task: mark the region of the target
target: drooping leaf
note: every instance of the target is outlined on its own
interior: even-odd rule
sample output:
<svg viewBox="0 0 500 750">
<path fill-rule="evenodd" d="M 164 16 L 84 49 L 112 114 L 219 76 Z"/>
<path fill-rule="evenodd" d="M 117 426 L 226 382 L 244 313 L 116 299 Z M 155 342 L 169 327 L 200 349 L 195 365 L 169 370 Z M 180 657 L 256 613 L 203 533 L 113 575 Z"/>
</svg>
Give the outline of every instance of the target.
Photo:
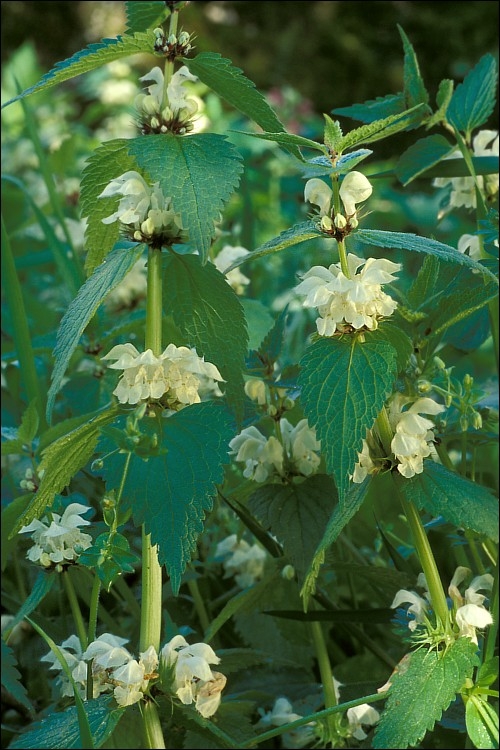
<svg viewBox="0 0 500 750">
<path fill-rule="evenodd" d="M 419 125 L 426 113 L 426 106 L 423 104 L 419 104 L 401 113 L 387 117 L 382 120 L 378 120 L 362 126 L 351 131 L 344 136 L 338 149 L 343 152 L 348 149 L 354 148 L 367 143 L 372 143 L 407 129 L 412 126 Z"/>
<path fill-rule="evenodd" d="M 496 280 L 495 275 L 483 265 L 463 253 L 458 252 L 455 248 L 435 240 L 410 233 L 393 232 L 378 230 L 365 229 L 356 231 L 353 235 L 361 243 L 382 248 L 402 249 L 434 255 L 441 260 L 467 266 L 472 269 L 478 270 L 483 274 Z"/>
<path fill-rule="evenodd" d="M 20 680 L 21 676 L 16 667 L 16 659 L 12 650 L 2 636 L 1 643 L 2 675 L 1 677 L 2 689 L 4 689 L 14 698 L 16 702 L 23 706 L 32 714 L 35 712 L 27 694 L 26 689 Z"/>
<path fill-rule="evenodd" d="M 227 273 L 243 263 L 280 251 L 284 249 L 311 239 L 325 237 L 315 225 L 312 221 L 307 221 L 296 225 L 283 232 L 277 237 L 272 239 L 265 243 L 255 250 L 233 262 L 224 272 Z"/>
<path fill-rule="evenodd" d="M 82 334 L 98 308 L 106 297 L 124 278 L 144 252 L 145 245 L 121 241 L 87 280 L 80 289 L 76 297 L 70 304 L 61 321 L 57 334 L 57 342 L 54 351 L 55 364 L 52 374 L 52 380 L 47 399 L 47 420 L 50 421 L 55 400 L 72 355 L 76 348 Z"/>
<path fill-rule="evenodd" d="M 395 169 L 395 173 L 401 183 L 406 186 L 414 179 L 423 173 L 428 169 L 438 163 L 452 152 L 454 148 L 442 135 L 432 135 L 417 141 L 402 154 L 397 163 Z"/>
<path fill-rule="evenodd" d="M 180 255 L 172 253 L 167 257 L 165 267 L 165 281 L 164 310 L 167 315 L 172 315 L 174 321 L 185 336 L 185 345 L 196 347 L 198 355 L 215 364 L 226 382 L 221 385 L 229 403 L 235 411 L 238 420 L 242 419 L 244 402 L 243 375 L 248 339 L 248 335 L 244 312 L 239 299 L 220 271 L 211 263 L 202 265 L 198 256 L 190 255 Z"/>
<path fill-rule="evenodd" d="M 447 110 L 447 119 L 455 128 L 469 136 L 472 131 L 486 122 L 493 111 L 495 105 L 497 90 L 497 68 L 495 58 L 489 53 L 482 57 L 475 67 L 467 74 L 463 82 L 455 89 Z"/>
<path fill-rule="evenodd" d="M 268 484 L 259 487 L 248 500 L 248 508 L 261 522 L 283 545 L 284 552 L 296 570 L 300 584 L 304 579 L 304 575 L 311 564 L 314 553 L 322 538 L 337 497 L 337 490 L 330 476 L 317 474 L 309 477 L 299 484 L 288 484 L 284 485 Z"/>
<path fill-rule="evenodd" d="M 31 725 L 27 731 L 17 737 L 9 746 L 15 750 L 32 750 L 32 748 L 39 748 L 45 750 L 73 750 L 81 747 L 80 730 L 76 706 L 71 706 L 64 711 L 57 713 L 52 713 L 46 718 Z M 100 747 L 112 733 L 126 709 L 117 707 L 114 699 L 107 696 L 87 701 L 84 705 L 95 748 Z"/>
<path fill-rule="evenodd" d="M 421 75 L 417 58 L 413 47 L 404 31 L 399 24 L 398 29 L 403 42 L 404 54 L 404 90 L 406 105 L 409 108 L 421 104 L 427 105 L 429 100 L 429 95 L 427 91 Z M 427 113 L 430 113 L 430 108 L 427 106 Z"/>
<path fill-rule="evenodd" d="M 486 698 L 480 695 L 473 694 L 468 699 L 466 705 L 466 719 L 467 733 L 476 748 L 483 750 L 497 750 L 499 743 L 499 719 L 498 712 L 493 705 L 487 702 Z"/>
<path fill-rule="evenodd" d="M 401 114 L 405 109 L 405 95 L 401 92 L 397 94 L 392 94 L 372 100 L 368 100 L 361 104 L 357 104 L 332 110 L 332 113 L 348 117 L 365 123 L 369 123 L 396 115 Z"/>
<path fill-rule="evenodd" d="M 85 267 L 89 275 L 100 265 L 108 253 L 119 239 L 120 233 L 120 226 L 119 222 L 104 224 L 102 220 L 115 212 L 119 200 L 118 196 L 99 198 L 99 196 L 111 180 L 131 170 L 136 170 L 137 166 L 132 158 L 128 155 L 127 148 L 128 141 L 124 139 L 116 139 L 107 142 L 98 147 L 88 159 L 82 173 L 81 192 L 81 209 L 82 217 L 87 218 L 87 226 L 85 232 L 85 249 L 87 254 L 85 263 Z"/>
<path fill-rule="evenodd" d="M 169 12 L 164 1 L 146 1 L 142 0 L 141 2 L 126 2 L 125 7 L 127 22 L 126 30 L 127 34 L 132 34 L 145 31 L 149 28 L 159 26 L 168 15 Z"/>
<path fill-rule="evenodd" d="M 207 260 L 209 247 L 215 234 L 215 224 L 225 204 L 237 187 L 242 169 L 241 157 L 232 144 L 222 134 L 202 133 L 183 138 L 170 134 L 160 134 L 150 138 L 137 138 L 128 140 L 128 151 L 140 168 L 148 174 L 152 182 L 159 182 L 164 196 L 171 198 L 174 211 L 181 215 L 183 227 L 187 232 L 190 244 L 198 250 L 203 262 Z"/>
<path fill-rule="evenodd" d="M 217 483 L 223 480 L 223 464 L 228 463 L 228 443 L 234 435 L 235 429 L 230 412 L 220 403 L 210 401 L 189 406 L 166 419 L 148 419 L 140 423 L 146 434 L 159 443 L 158 454 L 142 457 L 134 453 L 119 452 L 105 459 L 102 473 L 109 490 L 120 487 L 126 464 L 128 469 L 123 487 L 123 503 L 125 508 L 131 507 L 135 524 L 145 524 L 146 532 L 151 535 L 152 543 L 158 545 L 159 561 L 167 567 L 174 593 L 178 593 L 182 575 L 196 546 L 196 541 L 203 528 L 204 515 L 212 508 Z M 99 444 L 105 454 L 117 447 L 108 437 Z M 124 418 L 120 418 L 114 426 L 123 427 Z"/>
<path fill-rule="evenodd" d="M 349 486 L 349 475 L 353 472 L 367 429 L 371 429 L 375 420 L 391 391 L 397 371 L 397 357 L 395 349 L 387 341 L 376 337 L 376 331 L 362 342 L 355 336 L 344 339 L 322 338 L 314 342 L 306 351 L 301 361 L 299 384 L 302 388 L 301 401 L 310 425 L 315 426 L 318 438 L 321 442 L 321 452 L 325 459 L 328 472 L 334 475 L 341 501 Z"/>
<path fill-rule="evenodd" d="M 18 532 L 23 525 L 28 525 L 33 520 L 40 517 L 48 506 L 52 504 L 55 496 L 67 487 L 74 475 L 84 466 L 94 453 L 101 427 L 114 419 L 117 412 L 116 407 L 111 407 L 92 419 L 56 440 L 43 451 L 38 473 L 44 472 L 38 489 L 24 513 L 20 516 L 11 533 L 11 537 Z"/>
<path fill-rule="evenodd" d="M 471 677 L 474 668 L 477 664 L 476 646 L 467 638 L 460 638 L 443 653 L 425 649 L 420 649 L 409 654 L 399 664 L 396 672 L 391 678 L 391 691 L 381 718 L 376 727 L 372 747 L 377 750 L 404 749 L 410 746 L 417 746 L 423 739 L 427 731 L 431 731 L 462 687 L 466 679 Z"/>
<path fill-rule="evenodd" d="M 316 581 L 321 567 L 324 562 L 326 552 L 336 540 L 341 532 L 361 507 L 367 494 L 370 481 L 367 477 L 361 484 L 353 484 L 342 499 L 340 498 L 326 526 L 322 537 L 316 548 L 302 587 L 300 594 L 303 599 L 305 609 L 309 600 L 314 593 L 316 586 Z"/>
<path fill-rule="evenodd" d="M 282 146 L 289 149 L 293 146 L 305 148 L 310 148 L 321 152 L 326 155 L 328 152 L 324 145 L 305 137 L 294 134 L 280 132 L 276 133 L 267 132 L 261 133 L 246 132 L 236 131 L 243 135 L 244 135 L 277 143 Z"/>
<path fill-rule="evenodd" d="M 8 629 L 10 630 L 20 623 L 24 618 L 29 616 L 39 605 L 51 590 L 57 577 L 44 570 L 40 570 L 33 585 L 30 593 L 12 620 L 9 624 Z"/>
<path fill-rule="evenodd" d="M 400 491 L 408 502 L 412 502 L 418 507 L 427 511 L 434 516 L 440 516 L 457 527 L 476 532 L 498 542 L 498 501 L 488 489 L 461 476 L 450 471 L 440 464 L 429 460 L 424 462 L 424 472 L 409 479 L 401 477 L 398 473 L 393 475 Z"/>
<path fill-rule="evenodd" d="M 149 53 L 154 54 L 153 47 L 155 38 L 152 32 L 137 33 L 132 36 L 126 36 L 109 39 L 104 39 L 100 42 L 88 45 L 85 49 L 79 51 L 69 58 L 58 63 L 34 85 L 25 90 L 1 106 L 3 108 L 31 94 L 42 91 L 121 58 L 139 53 Z"/>
</svg>

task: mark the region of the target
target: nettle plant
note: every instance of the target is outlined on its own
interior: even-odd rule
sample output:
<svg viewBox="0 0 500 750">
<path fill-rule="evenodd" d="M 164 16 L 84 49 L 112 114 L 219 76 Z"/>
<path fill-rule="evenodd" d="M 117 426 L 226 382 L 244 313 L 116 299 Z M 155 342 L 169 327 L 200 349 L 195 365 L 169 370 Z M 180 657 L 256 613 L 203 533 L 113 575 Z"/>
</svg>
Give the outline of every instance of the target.
<svg viewBox="0 0 500 750">
<path fill-rule="evenodd" d="M 427 732 L 452 733 L 456 746 L 497 747 L 496 676 L 498 510 L 488 475 L 480 484 L 475 466 L 478 453 L 494 441 L 494 414 L 481 404 L 485 395 L 468 373 L 459 381 L 445 362 L 448 344 L 476 326 L 470 351 L 491 338 L 497 352 L 497 132 L 482 129 L 494 109 L 497 77 L 495 60 L 487 53 L 459 85 L 443 80 L 433 110 L 411 43 L 400 28 L 404 51 L 404 91 L 335 111 L 362 122 L 347 133 L 326 113 L 323 143 L 289 132 L 250 80 L 217 52 L 195 53 L 192 36 L 178 25 L 185 2 L 127 2 L 127 33 L 77 52 L 9 102 L 21 101 L 28 119 L 26 97 L 138 52 L 152 56 L 152 64 L 133 103 L 138 135 L 105 141 L 88 157 L 81 181 L 80 212 L 86 221 L 84 282 L 78 254 L 64 251 L 52 231 L 54 257 L 73 297 L 59 324 L 48 393 L 41 390 L 9 236 L 2 224 L 3 276 L 27 407 L 19 427 L 5 431 L 4 456 L 30 458 L 19 495 L 3 511 L 6 558 L 25 556 L 38 572 L 24 601 L 9 597 L 2 639 L 4 686 L 25 725 L 8 747 L 251 747 L 255 746 L 403 748 L 420 744 Z M 242 157 L 226 135 L 199 131 L 200 100 L 191 87 L 198 81 L 258 126 L 245 136 L 275 143 L 304 181 L 308 217 L 252 251 L 238 245 L 220 247 L 225 210 L 243 173 Z M 388 175 L 405 187 L 417 178 L 431 178 L 442 191 L 442 216 L 460 207 L 474 213 L 478 230 L 461 238 L 458 249 L 426 236 L 364 227 L 374 186 L 359 166 L 372 155 L 371 144 L 405 130 L 416 137 Z M 290 295 L 290 302 L 251 350 L 243 294 L 251 281 L 240 266 L 307 242 L 329 260 L 305 269 Z M 50 650 L 40 658 L 56 674 L 54 693 L 36 708 L 20 678 L 13 649 L 26 635 L 26 622 Z M 347 530 L 350 520 L 379 497 L 392 498 L 385 529 L 402 514 L 409 541 L 398 548 L 388 534 L 370 555 Z M 100 387 L 100 407 L 92 413 L 62 411 L 61 389 L 79 375 L 72 365 L 76 352 L 84 352 Z M 297 362 L 286 356 L 290 319 L 305 316 L 311 333 Z M 440 541 L 456 564 L 450 581 L 440 575 L 428 532 L 444 528 Z M 126 300 L 133 287 L 146 296 L 145 313 L 107 303 Z M 356 597 L 354 578 L 371 581 L 377 606 Z M 400 286 L 411 253 L 425 254 L 418 271 Z M 43 616 L 43 607 L 59 590 L 60 616 Z M 357 680 L 337 681 L 337 658 Z M 345 606 L 344 573 L 349 577 L 350 608 Z M 36 218 L 52 232 L 40 210 Z"/>
</svg>

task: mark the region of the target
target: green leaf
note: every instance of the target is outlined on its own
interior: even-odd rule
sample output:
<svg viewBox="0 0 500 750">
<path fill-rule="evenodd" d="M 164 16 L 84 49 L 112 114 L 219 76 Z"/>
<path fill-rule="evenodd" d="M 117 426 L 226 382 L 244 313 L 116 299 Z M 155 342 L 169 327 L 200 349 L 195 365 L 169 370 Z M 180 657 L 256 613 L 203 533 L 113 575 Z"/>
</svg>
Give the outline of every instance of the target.
<svg viewBox="0 0 500 750">
<path fill-rule="evenodd" d="M 414 50 L 407 36 L 399 24 L 398 29 L 403 42 L 404 54 L 404 91 L 406 104 L 408 108 L 421 104 L 428 104 L 429 96 L 422 78 L 420 72 L 418 61 Z M 427 106 L 427 112 L 430 113 L 430 108 Z"/>
<path fill-rule="evenodd" d="M 12 630 L 20 622 L 34 611 L 51 590 L 57 577 L 44 570 L 40 570 L 28 596 L 8 626 L 8 631 Z"/>
<path fill-rule="evenodd" d="M 3 508 L 1 512 L 1 540 L 2 544 L 1 553 L 1 566 L 2 572 L 5 568 L 10 553 L 19 539 L 15 535 L 14 528 L 18 519 L 25 511 L 33 497 L 33 493 L 29 493 L 16 498 Z"/>
<path fill-rule="evenodd" d="M 398 371 L 404 370 L 413 351 L 413 342 L 408 336 L 392 319 L 388 319 L 381 322 L 377 331 L 377 339 L 384 339 L 393 347 L 397 355 Z"/>
<path fill-rule="evenodd" d="M 302 136 L 293 134 L 280 132 L 276 133 L 267 132 L 263 133 L 257 133 L 242 131 L 234 131 L 240 134 L 260 139 L 278 143 L 280 145 L 290 149 L 290 147 L 294 146 L 314 149 L 326 155 L 328 152 L 327 148 L 322 144 Z"/>
<path fill-rule="evenodd" d="M 476 685 L 484 688 L 487 688 L 497 680 L 499 672 L 499 657 L 495 656 L 482 664 L 477 674 Z"/>
<path fill-rule="evenodd" d="M 125 2 L 125 7 L 127 22 L 126 30 L 127 34 L 133 34 L 136 32 L 141 32 L 159 26 L 168 17 L 169 13 L 165 3 L 161 1 L 146 1 L 142 0 L 141 2 Z"/>
<path fill-rule="evenodd" d="M 326 147 L 333 153 L 337 152 L 342 141 L 343 134 L 339 121 L 334 121 L 326 114 L 324 114 L 325 121 L 324 142 Z"/>
<path fill-rule="evenodd" d="M 49 750 L 66 750 L 81 748 L 80 730 L 76 706 L 71 706 L 64 711 L 57 713 L 52 713 L 46 718 L 39 722 L 32 724 L 28 730 L 16 738 L 9 747 L 15 750 L 38 748 Z M 112 733 L 124 712 L 124 708 L 116 707 L 115 701 L 107 696 L 85 702 L 84 706 L 95 747 L 100 747 Z"/>
<path fill-rule="evenodd" d="M 396 115 L 401 114 L 405 109 L 405 96 L 401 91 L 400 93 L 387 95 L 383 97 L 378 97 L 373 100 L 368 100 L 361 104 L 357 104 L 332 110 L 332 113 L 348 117 L 365 123 L 369 123 Z"/>
<path fill-rule="evenodd" d="M 56 395 L 60 389 L 64 376 L 72 355 L 76 348 L 83 332 L 98 308 L 105 298 L 124 278 L 144 252 L 144 245 L 121 241 L 80 289 L 76 297 L 70 304 L 61 321 L 57 334 L 57 342 L 54 351 L 55 364 L 52 374 L 52 380 L 47 399 L 46 420 L 50 421 Z"/>
<path fill-rule="evenodd" d="M 429 460 L 424 462 L 423 473 L 407 479 L 394 472 L 393 476 L 405 499 L 435 516 L 440 516 L 457 527 L 473 531 L 498 542 L 498 501 L 488 489 L 450 471 L 440 464 Z"/>
<path fill-rule="evenodd" d="M 348 149 L 356 147 L 360 145 L 377 141 L 407 129 L 407 128 L 420 124 L 426 113 L 426 108 L 424 104 L 419 104 L 399 114 L 392 115 L 386 118 L 362 126 L 351 131 L 343 137 L 338 149 L 343 152 Z"/>
<path fill-rule="evenodd" d="M 400 182 L 405 186 L 417 177 L 449 155 L 455 148 L 442 135 L 432 135 L 417 141 L 402 154 L 397 163 L 395 169 L 395 173 Z"/>
<path fill-rule="evenodd" d="M 34 85 L 19 94 L 2 105 L 2 109 L 7 106 L 31 94 L 47 89 L 123 57 L 139 53 L 147 53 L 154 54 L 153 47 L 155 39 L 153 32 L 137 33 L 132 36 L 127 36 L 108 39 L 104 39 L 100 42 L 88 45 L 85 49 L 79 51 L 69 58 L 58 63 Z"/>
<path fill-rule="evenodd" d="M 242 297 L 240 301 L 244 311 L 249 338 L 248 345 L 249 351 L 254 350 L 260 347 L 264 338 L 272 327 L 274 322 L 273 317 L 265 305 L 259 300 L 250 299 L 246 297 Z"/>
<path fill-rule="evenodd" d="M 458 85 L 453 94 L 447 110 L 447 119 L 455 128 L 469 136 L 472 131 L 485 123 L 493 111 L 495 105 L 497 89 L 497 73 L 496 62 L 492 54 L 485 54 L 478 63 L 467 75 L 462 83 Z"/>
<path fill-rule="evenodd" d="M 238 421 L 242 420 L 244 406 L 243 373 L 248 342 L 248 335 L 244 312 L 239 299 L 224 277 L 211 262 L 202 266 L 199 256 L 171 254 L 166 258 L 165 271 L 165 287 L 168 291 L 164 300 L 164 310 L 166 315 L 171 314 L 174 321 L 185 337 L 185 344 L 196 348 L 199 355 L 216 365 L 226 382 L 220 385 L 229 403 L 235 411 Z"/>
<path fill-rule="evenodd" d="M 149 418 L 141 424 L 149 436 L 157 435 L 161 454 L 149 457 L 145 460 L 136 454 L 118 452 L 105 459 L 102 473 L 109 490 L 120 487 L 126 464 L 128 468 L 123 488 L 123 505 L 131 508 L 136 525 L 144 524 L 153 544 L 157 544 L 160 563 L 166 565 L 174 594 L 178 593 L 182 575 L 196 546 L 197 539 L 202 530 L 205 514 L 211 510 L 216 489 L 215 485 L 223 480 L 223 464 L 228 463 L 228 444 L 235 430 L 231 415 L 222 404 L 211 401 L 189 406 L 165 419 L 153 420 Z M 100 444 L 105 453 L 116 446 L 106 437 Z M 126 418 L 120 418 L 114 425 L 123 425 Z"/>
<path fill-rule="evenodd" d="M 12 650 L 6 643 L 2 636 L 1 642 L 2 676 L 1 680 L 2 686 L 14 699 L 18 703 L 26 708 L 31 714 L 35 713 L 33 707 L 29 699 L 24 685 L 20 682 L 21 676 L 16 667 L 16 659 Z"/>
<path fill-rule="evenodd" d="M 300 584 L 304 581 L 304 576 L 311 563 L 316 549 L 320 542 L 337 497 L 337 490 L 331 477 L 317 474 L 307 478 L 302 483 L 284 485 L 268 484 L 258 488 L 248 500 L 248 508 L 261 522 L 283 545 L 284 552 L 297 571 Z"/>
<path fill-rule="evenodd" d="M 209 247 L 215 235 L 215 222 L 219 220 L 220 213 L 236 188 L 242 171 L 241 156 L 223 135 L 208 133 L 202 133 L 183 138 L 170 134 L 160 134 L 150 138 L 137 138 L 128 140 L 128 151 L 142 170 L 148 173 L 152 181 L 159 183 L 165 197 L 171 197 L 173 210 L 181 215 L 183 227 L 187 232 L 190 244 L 199 251 L 203 263 L 207 261 Z"/>
<path fill-rule="evenodd" d="M 299 610 L 270 610 L 264 611 L 264 614 L 277 617 L 305 622 L 325 622 L 351 624 L 355 622 L 368 625 L 388 623 L 394 618 L 394 610 L 387 608 L 372 608 L 370 609 L 340 610 L 315 610 L 308 612 L 303 612 Z"/>
<path fill-rule="evenodd" d="M 359 242 L 380 248 L 402 249 L 434 255 L 441 260 L 462 265 L 478 270 L 483 274 L 493 278 L 496 282 L 496 277 L 485 266 L 459 251 L 455 248 L 432 239 L 418 236 L 411 233 L 405 233 L 366 229 L 356 231 L 353 235 Z"/>
<path fill-rule="evenodd" d="M 85 234 L 85 247 L 87 254 L 85 265 L 86 270 L 90 274 L 100 265 L 108 253 L 119 239 L 120 235 L 120 225 L 118 221 L 110 224 L 103 224 L 102 220 L 115 212 L 119 198 L 114 196 L 101 198 L 98 197 L 111 180 L 129 171 L 138 169 L 136 163 L 127 153 L 128 139 L 116 139 L 107 142 L 96 149 L 92 155 L 88 158 L 82 174 L 81 191 L 81 216 L 88 219 Z"/>
<path fill-rule="evenodd" d="M 284 127 L 262 94 L 255 88 L 255 84 L 249 79 L 245 77 L 240 69 L 232 65 L 231 61 L 213 52 L 204 52 L 191 59 L 183 59 L 183 64 L 187 66 L 191 73 L 195 75 L 218 95 L 249 118 L 254 121 L 265 131 L 273 133 L 285 131 Z M 290 143 L 290 151 L 300 158 L 300 150 Z"/>
<path fill-rule="evenodd" d="M 377 337 L 376 332 L 362 343 L 357 336 L 339 339 L 322 338 L 313 343 L 306 351 L 300 363 L 302 369 L 298 382 L 302 389 L 301 401 L 310 425 L 315 427 L 321 443 L 321 452 L 325 459 L 328 472 L 334 474 L 341 501 L 349 486 L 349 475 L 353 472 L 367 429 L 371 429 L 376 418 L 391 392 L 397 370 L 396 351 L 387 341 Z"/>
<path fill-rule="evenodd" d="M 449 79 L 444 79 L 440 82 L 436 98 L 436 102 L 439 108 L 431 115 L 426 124 L 426 129 L 430 129 L 437 124 L 445 123 L 447 110 L 453 94 L 454 86 L 454 81 Z"/>
<path fill-rule="evenodd" d="M 353 484 L 342 499 L 340 498 L 326 526 L 322 537 L 314 552 L 314 556 L 307 572 L 300 594 L 304 601 L 304 606 L 307 607 L 309 599 L 315 592 L 317 578 L 321 567 L 324 562 L 326 552 L 336 540 L 341 532 L 361 507 L 367 494 L 371 479 L 367 477 L 361 484 Z"/>
<path fill-rule="evenodd" d="M 38 432 L 39 422 L 36 400 L 32 400 L 23 414 L 20 426 L 18 430 L 18 437 L 25 445 L 30 445 Z"/>
<path fill-rule="evenodd" d="M 423 648 L 406 655 L 391 678 L 391 690 L 384 710 L 375 731 L 372 747 L 377 750 L 397 748 L 403 750 L 409 746 L 417 746 L 423 739 L 427 731 L 431 731 L 462 687 L 466 679 L 471 677 L 478 660 L 476 653 L 477 646 L 467 638 L 461 638 L 456 641 L 443 653 Z"/>
<path fill-rule="evenodd" d="M 472 694 L 468 699 L 466 705 L 466 722 L 467 732 L 471 740 L 476 748 L 496 750 L 499 746 L 499 720 L 498 713 L 493 706 L 488 703 L 486 699 L 479 695 Z"/>
<path fill-rule="evenodd" d="M 311 221 L 307 221 L 296 225 L 283 232 L 277 237 L 270 240 L 245 256 L 237 260 L 229 267 L 224 271 L 227 273 L 245 262 L 271 254 L 292 246 L 314 238 L 323 238 L 326 236 L 317 229 L 316 225 Z"/>
<path fill-rule="evenodd" d="M 123 573 L 134 573 L 134 565 L 140 564 L 140 558 L 135 553 L 131 552 L 128 540 L 121 534 L 114 532 L 107 532 L 98 536 L 94 543 L 79 556 L 78 563 L 92 569 L 96 572 L 107 592 L 117 577 Z"/>
<path fill-rule="evenodd" d="M 11 534 L 10 538 L 19 531 L 23 525 L 27 525 L 33 520 L 40 517 L 48 506 L 52 504 L 55 496 L 68 486 L 71 480 L 78 470 L 84 466 L 94 453 L 101 427 L 115 418 L 117 411 L 115 407 L 108 409 L 81 426 L 64 435 L 46 448 L 43 452 L 39 470 L 44 472 L 38 490 L 25 511 L 19 518 Z"/>
</svg>

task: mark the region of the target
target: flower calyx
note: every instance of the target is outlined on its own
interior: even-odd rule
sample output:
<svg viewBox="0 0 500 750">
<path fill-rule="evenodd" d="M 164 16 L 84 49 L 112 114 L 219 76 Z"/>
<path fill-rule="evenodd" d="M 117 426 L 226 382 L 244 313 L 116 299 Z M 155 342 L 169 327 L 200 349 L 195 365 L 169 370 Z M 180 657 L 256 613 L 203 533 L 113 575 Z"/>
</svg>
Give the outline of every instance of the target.
<svg viewBox="0 0 500 750">
<path fill-rule="evenodd" d="M 154 51 L 163 55 L 168 61 L 173 62 L 178 57 L 185 57 L 193 48 L 191 35 L 185 31 L 181 31 L 178 35 L 171 34 L 167 37 L 164 30 L 158 27 L 154 29 L 155 38 L 154 47 Z"/>
</svg>

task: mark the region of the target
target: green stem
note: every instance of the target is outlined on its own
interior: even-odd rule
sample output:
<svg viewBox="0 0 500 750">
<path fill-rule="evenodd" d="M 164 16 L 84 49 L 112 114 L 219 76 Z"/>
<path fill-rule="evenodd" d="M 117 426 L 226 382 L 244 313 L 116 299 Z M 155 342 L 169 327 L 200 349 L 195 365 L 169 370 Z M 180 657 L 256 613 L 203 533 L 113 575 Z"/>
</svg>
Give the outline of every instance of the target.
<svg viewBox="0 0 500 750">
<path fill-rule="evenodd" d="M 343 273 L 346 278 L 350 279 L 350 273 L 347 261 L 347 254 L 344 240 L 339 240 L 337 243 L 338 247 L 341 269 Z"/>
<path fill-rule="evenodd" d="M 338 702 L 335 692 L 332 669 L 322 629 L 321 623 L 316 621 L 310 623 L 310 627 L 323 688 L 325 708 L 330 708 L 336 706 Z M 337 734 L 337 719 L 333 716 L 328 716 L 327 720 L 329 729 L 330 738 L 332 741 Z"/>
<path fill-rule="evenodd" d="M 89 616 L 88 630 L 87 632 L 88 636 L 87 640 L 90 645 L 96 638 L 97 626 L 97 621 L 101 583 L 99 578 L 96 574 L 94 578 L 90 601 Z M 86 692 L 87 700 L 91 700 L 93 697 L 93 676 L 92 665 L 93 659 L 87 665 L 87 681 Z"/>
<path fill-rule="evenodd" d="M 413 503 L 409 502 L 399 493 L 402 506 L 411 531 L 417 555 L 421 564 L 427 584 L 433 608 L 437 618 L 441 623 L 444 628 L 448 629 L 449 621 L 449 613 L 446 598 L 437 567 L 435 559 L 418 512 Z"/>
<path fill-rule="evenodd" d="M 156 356 L 160 355 L 162 348 L 162 264 L 161 249 L 149 248 L 148 258 L 147 279 L 146 323 L 145 344 L 146 349 L 151 349 Z"/>
<path fill-rule="evenodd" d="M 167 59 L 165 62 L 164 75 L 164 86 L 162 102 L 162 109 L 169 104 L 167 93 L 167 88 L 171 80 L 174 70 L 174 62 Z M 173 11 L 170 15 L 169 28 L 168 35 L 176 35 L 178 24 L 178 11 Z"/>
<path fill-rule="evenodd" d="M 144 737 L 145 743 L 144 747 L 150 749 L 162 749 L 166 747 L 160 720 L 156 705 L 153 701 L 149 700 L 142 705 L 143 721 Z"/>
<path fill-rule="evenodd" d="M 499 567 L 497 562 L 495 570 L 494 580 L 490 600 L 490 613 L 493 619 L 493 623 L 488 627 L 484 652 L 484 660 L 485 662 L 493 658 L 497 642 L 498 630 L 499 604 Z"/>
<path fill-rule="evenodd" d="M 17 274 L 11 245 L 2 216 L 2 241 L 1 268 L 5 298 L 11 315 L 14 342 L 20 366 L 21 377 L 24 383 L 28 403 L 36 400 L 37 410 L 39 418 L 40 428 L 42 432 L 47 426 L 45 418 L 45 412 L 42 399 L 28 324 L 21 288 Z"/>
<path fill-rule="evenodd" d="M 83 652 L 88 647 L 87 633 L 83 618 L 74 587 L 70 577 L 69 571 L 66 570 L 61 573 L 64 587 L 69 602 L 77 632 Z"/>
<path fill-rule="evenodd" d="M 187 581 L 188 588 L 192 597 L 198 617 L 204 633 L 206 633 L 211 623 L 205 604 L 200 592 L 197 580 L 195 579 L 191 579 Z"/>
<path fill-rule="evenodd" d="M 392 453 L 391 444 L 394 434 L 393 430 L 391 427 L 388 415 L 384 405 L 376 420 L 376 425 L 385 453 L 388 458 Z"/>
</svg>

